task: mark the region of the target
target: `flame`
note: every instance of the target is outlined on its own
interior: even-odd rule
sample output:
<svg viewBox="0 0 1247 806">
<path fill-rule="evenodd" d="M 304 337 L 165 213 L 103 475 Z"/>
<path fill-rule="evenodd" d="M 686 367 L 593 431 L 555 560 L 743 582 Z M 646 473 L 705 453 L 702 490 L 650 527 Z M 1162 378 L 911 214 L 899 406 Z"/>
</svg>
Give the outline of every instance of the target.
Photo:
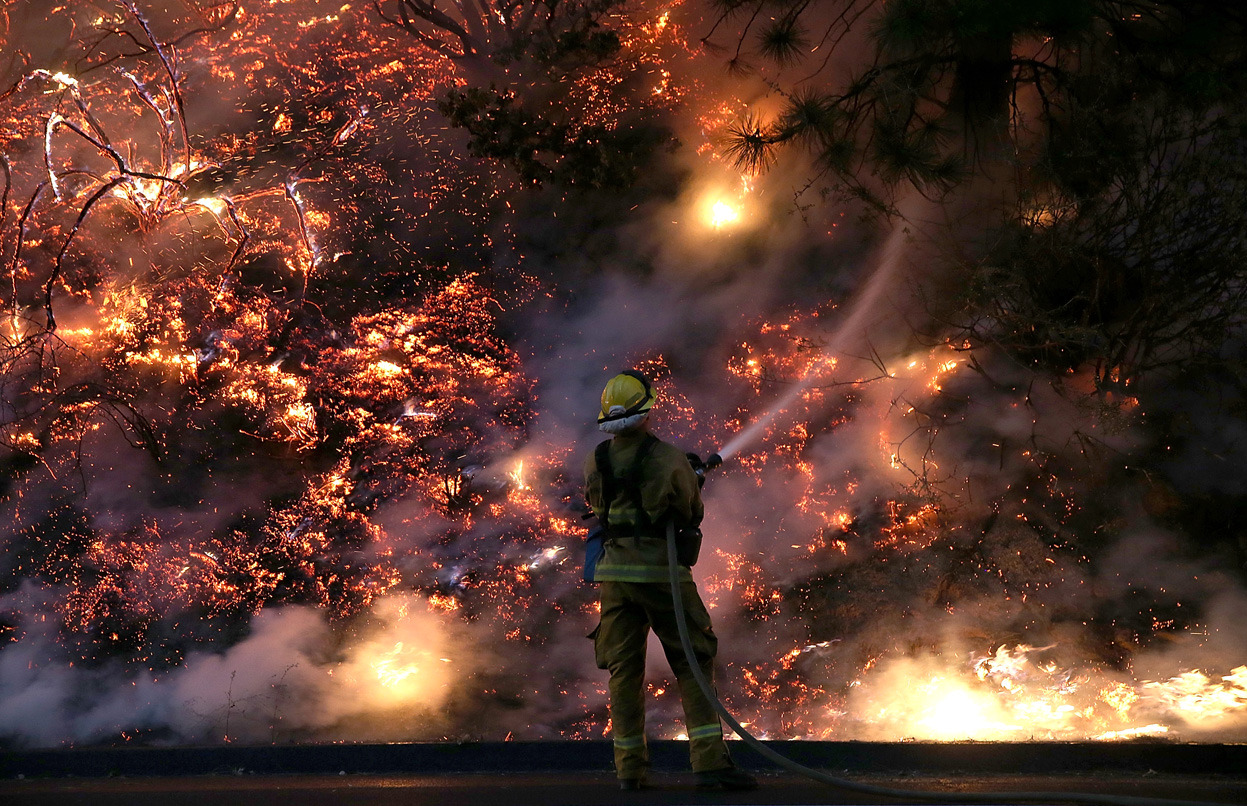
<svg viewBox="0 0 1247 806">
<path fill-rule="evenodd" d="M 530 489 L 524 480 L 524 460 L 519 460 L 511 471 L 508 472 L 508 477 L 516 489 L 522 491 Z"/>
<path fill-rule="evenodd" d="M 394 648 L 371 662 L 371 666 L 380 684 L 388 688 L 395 688 L 412 678 L 420 674 L 419 656 L 416 649 L 404 647 L 403 641 L 395 642 Z"/>
<path fill-rule="evenodd" d="M 752 207 L 750 197 L 754 189 L 752 176 L 740 175 L 730 181 L 738 186 L 734 191 L 729 188 L 729 180 L 722 178 L 704 183 L 696 190 L 692 192 L 690 197 L 703 225 L 715 230 L 724 230 L 736 228 L 744 225 Z"/>
<path fill-rule="evenodd" d="M 1139 696 L 1145 698 L 1178 715 L 1185 721 L 1192 724 L 1219 720 L 1234 714 L 1247 707 L 1247 665 L 1237 667 L 1216 681 L 1200 670 L 1191 670 L 1175 676 L 1164 682 L 1146 682 Z"/>
<path fill-rule="evenodd" d="M 445 619 L 454 610 L 441 610 L 432 600 L 422 603 L 419 598 L 403 595 L 397 595 L 376 602 L 370 612 L 370 624 L 362 638 L 346 646 L 344 659 L 333 672 L 345 690 L 342 694 L 344 701 L 335 706 L 349 712 L 392 713 L 432 713 L 442 706 L 459 679 L 454 651 Z"/>
<path fill-rule="evenodd" d="M 1056 647 L 1005 646 L 961 668 L 938 656 L 897 659 L 880 664 L 858 680 L 855 696 L 867 736 L 902 736 L 931 741 L 979 740 L 992 741 L 1095 739 L 1105 741 L 1171 734 L 1177 725 L 1190 729 L 1212 729 L 1223 720 L 1236 717 L 1247 703 L 1247 690 L 1243 685 L 1247 667 L 1238 667 L 1217 681 L 1195 670 L 1161 682 L 1130 683 L 1093 668 L 1068 668 L 1051 661 L 1036 661 L 1036 657 Z"/>
<path fill-rule="evenodd" d="M 943 741 L 973 738 L 998 738 L 1016 728 L 999 723 L 995 710 L 995 704 L 989 694 L 973 690 L 966 685 L 935 676 L 927 682 L 917 684 L 917 691 L 932 703 L 929 708 L 921 710 L 914 724 L 915 738 L 928 740 Z"/>
<path fill-rule="evenodd" d="M 709 213 L 708 219 L 710 226 L 716 229 L 720 229 L 738 222 L 740 218 L 740 211 L 723 200 L 716 200 L 711 206 Z"/>
<path fill-rule="evenodd" d="M 76 78 L 62 71 L 49 74 L 50 79 L 67 88 L 79 88 L 79 82 Z"/>
</svg>

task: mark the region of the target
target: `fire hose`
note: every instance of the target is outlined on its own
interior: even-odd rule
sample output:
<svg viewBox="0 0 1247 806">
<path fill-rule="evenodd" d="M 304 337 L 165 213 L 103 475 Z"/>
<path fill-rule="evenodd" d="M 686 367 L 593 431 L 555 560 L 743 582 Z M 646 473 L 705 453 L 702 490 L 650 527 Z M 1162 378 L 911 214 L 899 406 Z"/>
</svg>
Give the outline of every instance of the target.
<svg viewBox="0 0 1247 806">
<path fill-rule="evenodd" d="M 721 702 L 711 682 L 703 672 L 692 646 L 681 591 L 675 524 L 669 521 L 666 530 L 669 580 L 679 636 L 686 659 L 699 688 L 721 718 L 744 743 L 760 755 L 791 772 L 840 789 L 867 794 L 914 801 L 977 803 L 1037 802 L 1048 803 L 1102 804 L 1106 806 L 1213 806 L 1205 802 L 1067 792 L 1020 791 L 1008 792 L 947 793 L 889 788 L 847 780 L 800 764 L 780 754 L 749 733 Z M 712 454 L 705 463 L 696 463 L 695 470 L 702 479 L 706 470 L 718 466 L 722 461 L 718 454 Z"/>
</svg>

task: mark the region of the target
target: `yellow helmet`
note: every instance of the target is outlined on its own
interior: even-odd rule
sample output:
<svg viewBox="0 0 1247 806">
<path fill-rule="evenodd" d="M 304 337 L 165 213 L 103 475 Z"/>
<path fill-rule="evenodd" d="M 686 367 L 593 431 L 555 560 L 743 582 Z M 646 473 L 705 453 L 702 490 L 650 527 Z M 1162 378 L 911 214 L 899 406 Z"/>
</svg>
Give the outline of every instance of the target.
<svg viewBox="0 0 1247 806">
<path fill-rule="evenodd" d="M 626 427 L 638 421 L 642 415 L 650 410 L 656 401 L 656 396 L 648 379 L 640 372 L 633 370 L 627 370 L 608 380 L 601 397 L 601 409 L 598 419 L 598 424 L 617 423 Z"/>
</svg>

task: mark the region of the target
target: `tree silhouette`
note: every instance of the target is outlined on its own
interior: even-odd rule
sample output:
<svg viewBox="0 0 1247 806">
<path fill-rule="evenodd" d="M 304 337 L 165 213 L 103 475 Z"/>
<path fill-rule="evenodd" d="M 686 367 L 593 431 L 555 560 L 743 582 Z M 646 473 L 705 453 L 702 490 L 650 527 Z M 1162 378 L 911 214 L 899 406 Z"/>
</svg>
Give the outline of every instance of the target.
<svg viewBox="0 0 1247 806">
<path fill-rule="evenodd" d="M 619 4 L 621 0 L 441 0 L 397 0 L 393 3 L 375 0 L 374 7 L 382 19 L 405 30 L 424 46 L 454 61 L 472 85 L 519 83 L 506 76 L 508 67 L 522 68 L 536 65 L 542 68 L 566 67 L 569 61 L 592 61 L 612 55 L 619 47 L 618 38 L 599 23 L 602 17 Z"/>
<path fill-rule="evenodd" d="M 410 33 L 417 43 L 450 59 L 466 86 L 447 90 L 437 107 L 449 121 L 467 133 L 470 153 L 508 165 L 523 183 L 531 185 L 553 184 L 567 187 L 620 189 L 633 184 L 643 163 L 672 136 L 642 103 L 633 109 L 625 100 L 649 71 L 639 67 L 636 51 L 625 53 L 618 27 L 633 24 L 623 14 L 606 25 L 606 16 L 621 7 L 621 0 L 453 0 L 449 4 L 428 0 L 400 0 L 394 3 L 377 1 L 374 6 L 381 19 Z M 612 111 L 604 121 L 601 107 L 607 97 Z M 643 94 L 653 97 L 652 87 L 646 83 Z M 576 83 L 583 84 L 577 98 Z"/>
<path fill-rule="evenodd" d="M 1247 123 L 1241 98 L 1247 86 L 1247 11 L 1233 3 L 1051 0 L 1023 4 L 967 0 L 844 0 L 830 5 L 788 0 L 720 0 L 709 42 L 726 39 L 735 46 L 728 65 L 744 70 L 757 60 L 787 102 L 773 119 L 745 118 L 733 127 L 724 150 L 744 169 L 761 170 L 789 151 L 801 149 L 812 163 L 810 186 L 865 199 L 879 210 L 890 210 L 898 186 L 941 197 L 951 190 L 996 200 L 988 215 L 955 233 L 954 286 L 969 290 L 932 300 L 937 329 L 974 343 L 996 345 L 1030 366 L 1058 372 L 1089 366 L 1099 389 L 1119 388 L 1143 373 L 1195 358 L 1209 359 L 1242 324 L 1244 208 L 1247 192 L 1241 142 Z M 865 51 L 864 64 L 841 81 L 842 64 Z"/>
</svg>

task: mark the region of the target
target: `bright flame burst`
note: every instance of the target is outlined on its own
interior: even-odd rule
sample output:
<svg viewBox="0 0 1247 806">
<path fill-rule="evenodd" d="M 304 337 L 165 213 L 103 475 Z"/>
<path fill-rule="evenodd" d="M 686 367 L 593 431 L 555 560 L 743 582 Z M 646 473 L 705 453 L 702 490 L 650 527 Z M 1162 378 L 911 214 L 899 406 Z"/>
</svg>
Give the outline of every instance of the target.
<svg viewBox="0 0 1247 806">
<path fill-rule="evenodd" d="M 1037 662 L 1032 656 L 1054 648 L 1006 647 L 959 669 L 946 659 L 934 657 L 899 659 L 882 664 L 861 677 L 850 700 L 852 712 L 860 714 L 862 732 L 868 738 L 900 737 L 933 741 L 981 740 L 990 741 L 1063 740 L 1088 738 L 1108 740 L 1167 735 L 1176 729 L 1214 729 L 1219 721 L 1241 717 L 1247 704 L 1247 667 L 1238 667 L 1216 681 L 1200 672 L 1189 672 L 1164 681 L 1130 683 L 1108 672 L 1087 668 L 1066 668 L 1051 662 Z"/>
<path fill-rule="evenodd" d="M 745 225 L 750 214 L 751 203 L 750 197 L 754 189 L 752 176 L 742 174 L 739 178 L 739 185 L 736 190 L 727 190 L 722 182 L 713 183 L 708 187 L 703 185 L 701 190 L 695 192 L 695 206 L 704 225 L 716 230 L 730 229 Z"/>
<path fill-rule="evenodd" d="M 740 213 L 738 209 L 721 200 L 716 200 L 711 206 L 708 218 L 709 223 L 713 228 L 720 229 L 738 222 L 740 218 Z"/>
<path fill-rule="evenodd" d="M 452 660 L 428 650 L 427 636 L 421 636 L 414 641 L 397 641 L 387 650 L 379 641 L 366 645 L 360 651 L 360 657 L 372 656 L 369 662 L 371 686 L 365 686 L 365 691 L 371 691 L 374 698 L 387 707 L 416 705 L 434 708 L 445 696 L 451 679 L 446 669 Z"/>
<path fill-rule="evenodd" d="M 393 649 L 372 662 L 372 667 L 378 680 L 383 686 L 394 687 L 410 677 L 419 674 L 420 668 L 418 664 L 411 661 L 410 657 L 414 652 L 414 648 L 405 648 L 402 641 L 396 643 Z"/>
<path fill-rule="evenodd" d="M 339 672 L 350 686 L 357 711 L 385 711 L 399 708 L 429 713 L 441 707 L 451 692 L 457 666 L 454 658 L 455 646 L 450 639 L 444 613 L 434 601 L 397 594 L 379 602 L 372 612 L 372 626 L 366 628 L 365 637 L 347 650 L 347 659 Z"/>
</svg>

